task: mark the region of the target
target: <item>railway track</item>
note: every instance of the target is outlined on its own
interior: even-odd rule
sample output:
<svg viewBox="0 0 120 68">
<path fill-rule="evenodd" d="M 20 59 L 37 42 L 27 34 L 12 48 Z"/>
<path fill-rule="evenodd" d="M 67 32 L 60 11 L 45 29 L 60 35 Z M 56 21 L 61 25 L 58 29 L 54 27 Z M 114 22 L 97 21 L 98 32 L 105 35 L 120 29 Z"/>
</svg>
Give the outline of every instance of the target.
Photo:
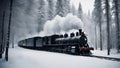
<svg viewBox="0 0 120 68">
<path fill-rule="evenodd" d="M 120 62 L 120 58 L 109 57 L 101 56 L 91 55 L 86 57 L 91 57 L 103 59 L 114 61 L 116 61 Z"/>
<path fill-rule="evenodd" d="M 120 62 L 120 58 L 108 57 L 102 56 L 90 55 L 81 55 L 79 56 L 91 57 L 102 59 L 114 61 L 116 61 Z M 29 47 L 21 46 L 21 47 L 31 49 L 35 49 L 33 47 Z M 35 50 L 40 50 L 40 48 L 39 48 Z M 69 54 L 68 52 L 67 54 Z M 74 55 L 73 53 L 72 55 Z"/>
</svg>

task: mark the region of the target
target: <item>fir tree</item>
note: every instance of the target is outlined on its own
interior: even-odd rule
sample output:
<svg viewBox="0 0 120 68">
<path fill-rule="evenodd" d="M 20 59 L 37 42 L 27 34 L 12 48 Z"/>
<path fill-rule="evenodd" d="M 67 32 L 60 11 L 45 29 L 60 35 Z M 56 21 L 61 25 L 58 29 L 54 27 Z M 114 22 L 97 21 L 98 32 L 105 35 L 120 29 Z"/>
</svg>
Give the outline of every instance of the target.
<svg viewBox="0 0 120 68">
<path fill-rule="evenodd" d="M 101 51 L 103 47 L 102 44 L 102 30 L 101 26 L 102 22 L 102 1 L 100 0 L 95 0 L 94 8 L 95 6 L 94 11 L 95 18 L 94 16 L 96 24 L 100 26 L 99 27 L 100 31 L 99 29 L 100 33 L 99 31 L 100 35 L 99 37 L 100 39 L 100 45 L 99 43 L 100 47 L 100 49 Z"/>
<path fill-rule="evenodd" d="M 50 20 L 54 18 L 55 16 L 55 6 L 54 2 L 55 4 L 54 0 L 48 0 L 48 20 Z"/>
<path fill-rule="evenodd" d="M 38 9 L 39 9 L 38 16 L 38 32 L 39 32 L 43 29 L 43 25 L 45 22 L 45 1 L 43 0 L 39 0 L 39 5 L 40 5 Z"/>
<path fill-rule="evenodd" d="M 79 3 L 78 12 L 78 17 L 83 20 L 83 13 L 81 3 Z"/>
<path fill-rule="evenodd" d="M 72 3 L 71 8 L 71 13 L 74 15 L 76 15 L 76 9 L 74 5 Z"/>
<path fill-rule="evenodd" d="M 120 5 L 120 1 L 118 0 L 113 0 L 113 9 L 115 18 L 116 28 L 116 35 L 117 47 L 118 52 L 119 52 L 120 46 L 120 23 L 119 25 L 120 22 L 119 17 L 120 17 L 119 13 L 120 11 L 120 7 L 119 9 Z"/>
<path fill-rule="evenodd" d="M 63 17 L 67 15 L 70 11 L 70 9 L 69 0 L 57 0 L 56 7 L 56 15 L 59 15 Z"/>
</svg>

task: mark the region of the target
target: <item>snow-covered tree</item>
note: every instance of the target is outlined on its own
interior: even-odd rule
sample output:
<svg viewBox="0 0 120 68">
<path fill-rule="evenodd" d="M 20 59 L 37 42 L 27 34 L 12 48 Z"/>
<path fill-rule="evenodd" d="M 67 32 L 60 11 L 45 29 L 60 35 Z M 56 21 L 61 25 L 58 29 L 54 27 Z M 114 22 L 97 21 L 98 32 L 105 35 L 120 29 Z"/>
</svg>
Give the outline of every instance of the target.
<svg viewBox="0 0 120 68">
<path fill-rule="evenodd" d="M 64 16 L 63 15 L 62 6 L 63 8 L 62 4 L 62 0 L 57 0 L 56 5 L 56 15 Z"/>
<path fill-rule="evenodd" d="M 74 15 L 76 15 L 76 9 L 74 5 L 72 3 L 70 12 Z"/>
<path fill-rule="evenodd" d="M 3 0 L 1 0 L 0 3 L 0 11 L 1 9 L 0 14 L 0 58 L 2 58 L 2 54 L 4 53 L 4 49 L 5 45 L 3 44 L 4 42 L 4 22 L 5 16 L 5 12 L 3 8 L 4 4 L 3 6 Z"/>
<path fill-rule="evenodd" d="M 55 16 L 55 5 L 56 1 L 54 0 L 47 0 L 48 2 L 48 20 L 50 20 L 54 18 Z"/>
<path fill-rule="evenodd" d="M 110 55 L 110 46 L 111 48 L 110 39 L 110 9 L 109 0 L 105 0 L 104 5 L 105 3 L 105 13 L 107 26 L 107 45 L 108 55 Z"/>
<path fill-rule="evenodd" d="M 102 43 L 102 30 L 101 26 L 102 22 L 102 11 L 103 13 L 102 8 L 102 1 L 100 0 L 95 0 L 94 7 L 95 7 L 94 10 L 94 20 L 96 23 L 94 24 L 99 25 L 99 31 L 100 35 L 99 33 L 100 37 L 99 35 L 100 41 L 99 46 L 100 44 L 100 50 L 104 49 L 103 48 Z"/>
<path fill-rule="evenodd" d="M 70 5 L 69 0 L 57 0 L 56 5 L 56 15 L 59 15 L 63 17 L 67 15 L 70 11 Z"/>
<path fill-rule="evenodd" d="M 46 15 L 45 10 L 45 0 L 39 0 L 39 6 L 38 10 L 39 8 L 38 17 L 38 32 L 39 32 L 43 29 L 43 25 L 45 22 L 45 13 Z"/>
<path fill-rule="evenodd" d="M 81 19 L 83 19 L 83 13 L 81 3 L 79 3 L 78 12 L 78 17 Z"/>
<path fill-rule="evenodd" d="M 119 9 L 120 5 L 120 1 L 118 0 L 113 0 L 112 4 L 113 4 L 112 8 L 113 12 L 115 18 L 114 18 L 116 25 L 116 40 L 117 44 L 116 42 L 117 46 L 116 44 L 117 48 L 117 49 L 119 53 L 120 45 L 120 23 L 119 25 L 120 21 L 119 19 L 120 17 L 119 13 L 120 15 L 120 7 Z"/>
<path fill-rule="evenodd" d="M 62 0 L 64 1 L 63 4 L 64 8 L 63 6 L 64 13 L 66 16 L 69 12 L 70 14 L 70 0 Z"/>
</svg>

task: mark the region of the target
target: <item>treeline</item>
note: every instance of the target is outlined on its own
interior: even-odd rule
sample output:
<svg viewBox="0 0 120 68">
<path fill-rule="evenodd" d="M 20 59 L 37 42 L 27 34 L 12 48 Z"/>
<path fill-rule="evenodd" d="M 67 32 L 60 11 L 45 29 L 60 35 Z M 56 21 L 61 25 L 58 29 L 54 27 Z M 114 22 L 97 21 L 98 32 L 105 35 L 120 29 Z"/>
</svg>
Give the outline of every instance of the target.
<svg viewBox="0 0 120 68">
<path fill-rule="evenodd" d="M 96 28 L 95 29 L 96 33 L 95 31 L 96 40 L 96 44 L 95 48 L 97 49 L 100 48 L 100 50 L 107 49 L 108 51 L 108 56 L 110 53 L 110 49 L 114 48 L 118 50 L 116 51 L 119 52 L 120 50 L 120 0 L 95 0 L 94 5 L 94 11 L 93 9 L 92 17 L 95 23 Z"/>
</svg>

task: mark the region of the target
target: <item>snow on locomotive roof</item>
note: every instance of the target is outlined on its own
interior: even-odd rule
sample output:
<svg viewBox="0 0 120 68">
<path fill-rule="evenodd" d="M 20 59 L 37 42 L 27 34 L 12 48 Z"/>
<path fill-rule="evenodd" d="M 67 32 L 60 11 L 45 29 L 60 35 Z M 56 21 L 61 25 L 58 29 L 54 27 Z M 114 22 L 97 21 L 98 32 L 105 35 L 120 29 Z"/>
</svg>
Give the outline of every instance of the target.
<svg viewBox="0 0 120 68">
<path fill-rule="evenodd" d="M 75 37 L 71 37 L 63 38 L 57 38 L 56 41 L 64 40 L 73 39 L 78 39 L 82 36 L 73 36 Z"/>
</svg>

